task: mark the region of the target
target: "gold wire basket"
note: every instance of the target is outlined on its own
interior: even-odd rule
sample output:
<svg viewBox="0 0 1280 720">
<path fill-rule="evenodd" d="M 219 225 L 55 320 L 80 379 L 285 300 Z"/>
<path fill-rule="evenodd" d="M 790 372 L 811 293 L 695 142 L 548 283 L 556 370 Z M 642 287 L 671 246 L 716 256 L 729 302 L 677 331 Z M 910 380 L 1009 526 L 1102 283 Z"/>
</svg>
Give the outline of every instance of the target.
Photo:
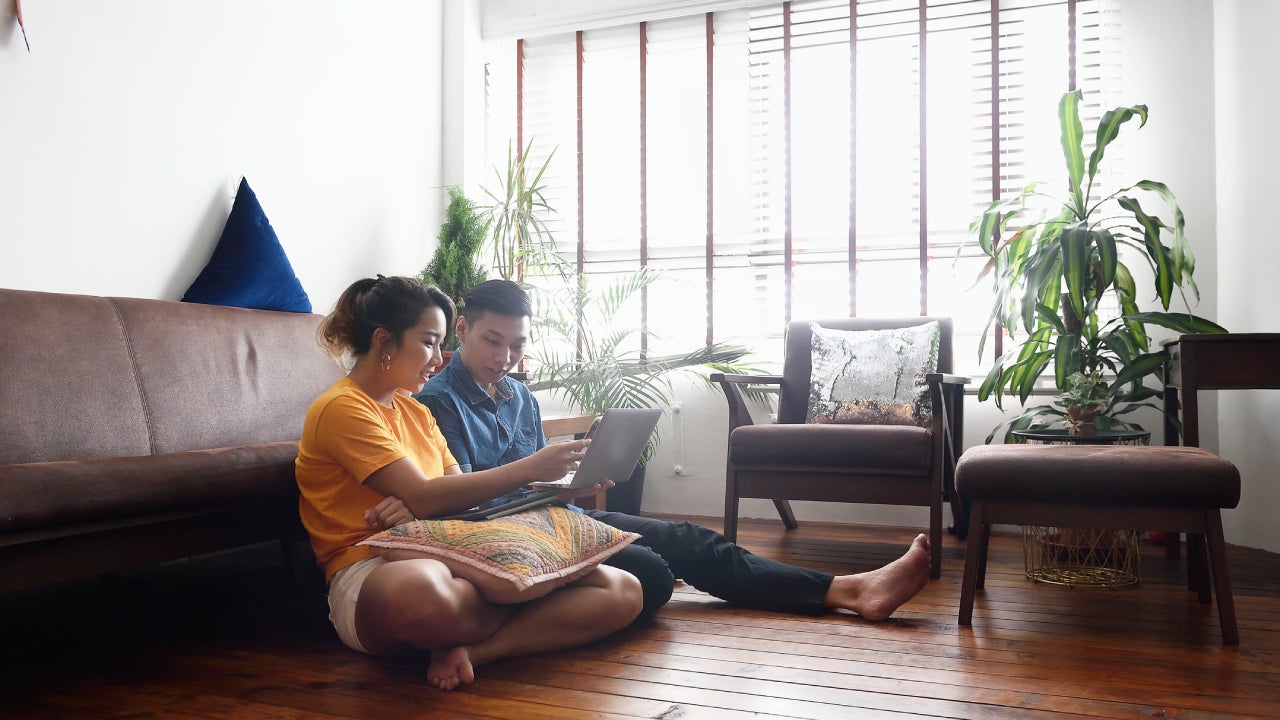
<svg viewBox="0 0 1280 720">
<path fill-rule="evenodd" d="M 1140 582 L 1140 561 L 1139 532 L 1131 530 L 1022 526 L 1026 577 L 1034 581 L 1070 586 L 1115 588 Z M 1083 444 L 1148 445 L 1151 434 L 1144 431 L 1101 431 L 1094 435 L 1071 435 L 1067 430 L 1014 431 L 1015 442 L 1033 444 Z"/>
<path fill-rule="evenodd" d="M 1137 531 L 1031 526 L 1023 526 L 1023 540 L 1026 577 L 1034 581 L 1070 586 L 1115 588 L 1140 582 L 1140 566 L 1139 539 Z"/>
</svg>

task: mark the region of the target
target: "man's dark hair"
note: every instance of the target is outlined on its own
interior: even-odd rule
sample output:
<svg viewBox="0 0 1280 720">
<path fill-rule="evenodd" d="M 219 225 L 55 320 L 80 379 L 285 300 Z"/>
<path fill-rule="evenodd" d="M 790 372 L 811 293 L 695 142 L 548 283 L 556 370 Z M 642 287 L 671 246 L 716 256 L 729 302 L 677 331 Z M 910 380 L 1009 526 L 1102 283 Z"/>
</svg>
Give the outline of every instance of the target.
<svg viewBox="0 0 1280 720">
<path fill-rule="evenodd" d="M 462 313 L 469 323 L 475 323 L 485 311 L 512 317 L 532 317 L 532 312 L 529 296 L 519 284 L 510 280 L 496 279 L 478 284 L 468 291 L 463 300 Z"/>
</svg>

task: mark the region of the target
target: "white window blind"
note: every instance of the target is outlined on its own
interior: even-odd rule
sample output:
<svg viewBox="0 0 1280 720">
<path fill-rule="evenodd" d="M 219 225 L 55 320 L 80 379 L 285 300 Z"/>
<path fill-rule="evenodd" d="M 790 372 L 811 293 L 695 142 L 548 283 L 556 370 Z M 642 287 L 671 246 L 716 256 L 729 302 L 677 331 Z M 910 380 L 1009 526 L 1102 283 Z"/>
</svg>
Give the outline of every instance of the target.
<svg viewBox="0 0 1280 720">
<path fill-rule="evenodd" d="M 1063 173 L 1056 117 L 1058 97 L 1073 86 L 1084 89 L 1086 124 L 1120 101 L 1110 93 L 1118 84 L 1119 11 L 1112 0 L 799 0 L 523 41 L 523 65 L 514 74 L 523 87 L 516 120 L 539 154 L 559 145 L 549 182 L 556 186 L 557 238 L 566 257 L 582 257 L 584 273 L 608 276 L 649 264 L 671 277 L 628 316 L 657 332 L 653 349 L 687 349 L 692 342 L 729 340 L 770 348 L 788 319 L 859 316 L 951 315 L 956 321 L 956 362 L 964 372 L 976 368 L 978 336 L 989 314 L 990 289 L 973 286 L 984 260 L 973 245 L 957 258 L 971 220 L 996 197 Z M 514 62 L 508 44 L 491 61 L 505 66 Z M 582 168 L 575 157 L 582 134 Z"/>
</svg>

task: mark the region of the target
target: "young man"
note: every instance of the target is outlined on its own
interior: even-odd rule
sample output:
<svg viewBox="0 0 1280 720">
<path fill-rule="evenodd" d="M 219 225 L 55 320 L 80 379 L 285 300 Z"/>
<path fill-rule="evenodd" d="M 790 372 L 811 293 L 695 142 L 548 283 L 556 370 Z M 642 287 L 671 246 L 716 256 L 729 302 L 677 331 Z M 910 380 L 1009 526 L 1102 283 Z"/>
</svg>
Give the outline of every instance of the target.
<svg viewBox="0 0 1280 720">
<path fill-rule="evenodd" d="M 884 620 L 927 584 L 930 546 L 924 533 L 917 536 L 904 556 L 877 570 L 859 574 L 837 576 L 761 558 L 732 543 L 715 531 L 687 522 L 676 523 L 606 511 L 585 510 L 591 517 L 622 530 L 637 533 L 643 537 L 608 563 L 636 574 L 644 589 L 644 611 L 649 614 L 669 599 L 674 576 L 698 589 L 735 604 L 759 609 L 812 613 L 838 608 L 853 611 L 869 621 Z M 522 359 L 530 329 L 531 311 L 528 295 L 514 281 L 494 280 L 479 284 L 467 294 L 455 328 L 461 345 L 447 366 L 432 378 L 416 397 L 429 407 L 454 457 L 465 471 L 485 470 L 520 459 L 545 446 L 538 403 L 526 386 L 506 374 Z"/>
</svg>

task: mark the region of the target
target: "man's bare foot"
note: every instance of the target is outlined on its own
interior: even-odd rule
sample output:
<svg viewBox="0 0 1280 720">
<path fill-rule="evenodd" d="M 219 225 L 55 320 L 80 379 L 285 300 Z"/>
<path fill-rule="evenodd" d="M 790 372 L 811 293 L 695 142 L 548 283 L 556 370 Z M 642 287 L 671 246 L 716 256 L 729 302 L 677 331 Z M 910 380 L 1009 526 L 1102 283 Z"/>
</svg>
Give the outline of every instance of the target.
<svg viewBox="0 0 1280 720">
<path fill-rule="evenodd" d="M 919 534 L 903 556 L 879 569 L 854 575 L 837 576 L 829 588 L 824 602 L 827 607 L 847 609 L 855 612 L 868 621 L 879 621 L 884 620 L 927 585 L 930 561 L 930 544 L 926 534 Z"/>
<path fill-rule="evenodd" d="M 462 683 L 469 683 L 473 681 L 475 676 L 469 652 L 465 646 L 459 646 L 446 650 L 432 651 L 431 658 L 427 673 L 430 684 L 441 689 L 452 690 Z"/>
</svg>

